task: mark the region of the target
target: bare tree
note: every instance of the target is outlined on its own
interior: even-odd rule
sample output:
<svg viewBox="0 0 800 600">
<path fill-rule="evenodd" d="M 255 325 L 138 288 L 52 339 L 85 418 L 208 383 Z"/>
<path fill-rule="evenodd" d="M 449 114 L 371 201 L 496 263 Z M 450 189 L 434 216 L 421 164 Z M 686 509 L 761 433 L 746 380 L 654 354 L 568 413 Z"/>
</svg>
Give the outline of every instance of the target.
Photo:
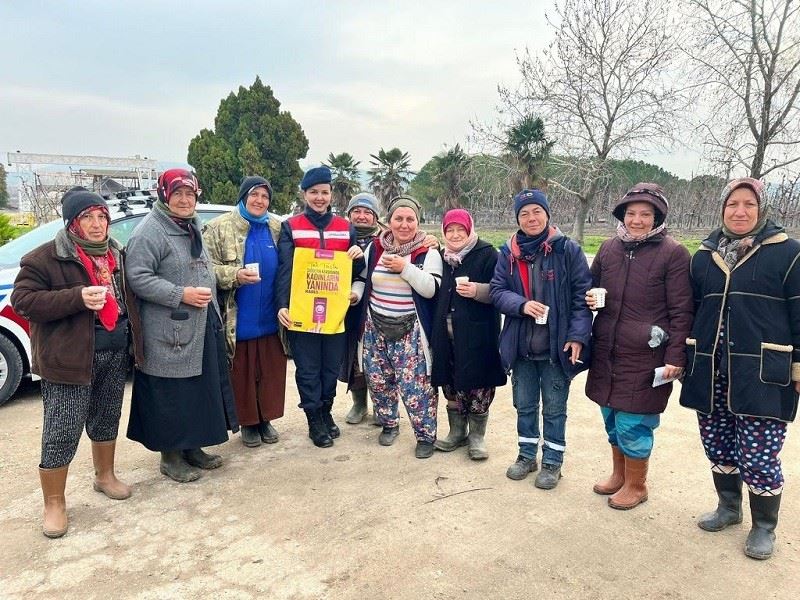
<svg viewBox="0 0 800 600">
<path fill-rule="evenodd" d="M 527 49 L 516 58 L 523 81 L 517 89 L 500 88 L 501 110 L 520 118 L 526 115 L 541 115 L 556 143 L 556 153 L 573 163 L 574 169 L 558 169 L 563 172 L 580 171 L 580 176 L 570 183 L 560 178 L 550 180 L 550 184 L 562 189 L 578 200 L 574 234 L 580 243 L 583 239 L 583 225 L 611 159 L 624 158 L 635 150 L 667 147 L 677 132 L 676 124 L 682 107 L 682 98 L 672 69 L 680 57 L 678 41 L 674 36 L 667 0 L 555 0 L 554 13 L 547 18 L 554 40 L 545 50 L 533 54 Z"/>
<path fill-rule="evenodd" d="M 687 0 L 689 23 L 695 33 L 694 42 L 687 50 L 696 68 L 695 73 L 704 89 L 710 92 L 710 108 L 700 127 L 712 161 L 721 163 L 728 179 L 734 169 L 745 169 L 751 177 L 760 178 L 800 161 L 800 0 Z"/>
</svg>

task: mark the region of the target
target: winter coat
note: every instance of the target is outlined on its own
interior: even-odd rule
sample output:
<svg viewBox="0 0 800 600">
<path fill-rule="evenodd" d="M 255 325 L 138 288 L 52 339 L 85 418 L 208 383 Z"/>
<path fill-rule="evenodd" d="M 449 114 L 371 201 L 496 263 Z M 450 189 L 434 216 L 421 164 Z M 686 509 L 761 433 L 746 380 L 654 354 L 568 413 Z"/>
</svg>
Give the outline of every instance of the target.
<svg viewBox="0 0 800 600">
<path fill-rule="evenodd" d="M 23 257 L 11 297 L 11 304 L 16 312 L 30 321 L 30 333 L 32 356 L 31 370 L 48 382 L 75 385 L 91 385 L 95 340 L 95 312 L 87 309 L 82 297 L 82 288 L 92 285 L 89 276 L 78 255 L 74 243 L 69 239 L 66 230 L 61 229 L 54 240 L 43 244 Z M 116 268 L 113 274 L 118 288 L 124 292 L 123 259 L 118 242 L 110 238 L 109 246 L 116 262 Z"/>
<path fill-rule="evenodd" d="M 507 379 L 500 362 L 499 345 L 500 315 L 494 305 L 463 297 L 456 293 L 455 277 L 468 276 L 471 282 L 488 284 L 494 274 L 498 253 L 490 243 L 480 240 L 456 269 L 444 262 L 441 285 L 437 298 L 436 311 L 434 316 L 431 342 L 433 362 L 431 381 L 434 386 L 451 385 L 459 392 L 505 385 Z M 449 337 L 447 325 L 448 314 L 452 321 L 453 339 Z"/>
<path fill-rule="evenodd" d="M 628 251 L 618 237 L 603 242 L 591 266 L 594 287 L 607 289 L 606 306 L 598 310 L 594 321 L 592 343 L 592 361 L 586 384 L 586 395 L 600 406 L 637 414 L 657 414 L 665 410 L 672 387 L 671 383 L 652 388 L 654 369 L 667 364 L 683 368 L 686 364 L 685 342 L 692 325 L 693 303 L 689 272 L 690 256 L 687 250 L 670 236 L 658 235 Z M 670 337 L 656 349 L 648 345 L 654 324 L 664 330 Z"/>
<path fill-rule="evenodd" d="M 237 312 L 236 291 L 240 285 L 237 279 L 237 272 L 244 267 L 245 244 L 250 228 L 249 222 L 235 209 L 210 221 L 205 226 L 203 232 L 204 244 L 211 258 L 216 279 L 225 330 L 228 358 L 232 359 L 235 353 L 236 341 Z M 281 223 L 276 215 L 269 213 L 268 227 L 276 248 L 280 234 Z M 282 341 L 285 341 L 285 329 L 279 325 Z"/>
<path fill-rule="evenodd" d="M 768 220 L 764 230 L 756 237 L 752 249 L 730 270 L 716 250 L 722 230 L 715 230 L 703 243 L 691 261 L 691 278 L 696 309 L 694 323 L 687 345 L 687 365 L 680 398 L 682 405 L 707 414 L 712 411 L 716 371 L 722 369 L 728 373 L 728 408 L 735 414 L 792 421 L 797 413 L 798 397 L 792 382 L 800 380 L 800 242 L 789 238 L 781 227 Z M 725 334 L 720 340 L 719 331 L 724 319 Z M 718 351 L 723 359 L 720 365 Z"/>
<path fill-rule="evenodd" d="M 585 295 L 591 284 L 591 277 L 586 259 L 579 245 L 559 232 L 549 240 L 552 250 L 543 257 L 543 282 L 535 282 L 543 285 L 544 303 L 550 307 L 547 323 L 550 341 L 550 360 L 561 366 L 569 380 L 589 366 L 592 315 L 585 302 Z M 510 372 L 518 357 L 519 339 L 525 319 L 532 319 L 522 312 L 525 303 L 530 299 L 529 290 L 525 290 L 519 271 L 527 267 L 527 263 L 512 256 L 509 242 L 502 246 L 490 288 L 492 302 L 506 316 L 500 338 L 500 348 L 501 362 L 506 372 Z M 580 356 L 581 363 L 572 364 L 563 349 L 568 340 L 583 344 Z"/>
<path fill-rule="evenodd" d="M 160 377 L 181 378 L 201 375 L 207 315 L 209 308 L 220 314 L 216 294 L 212 294 L 212 303 L 202 308 L 183 304 L 182 299 L 184 287 L 201 287 L 216 288 L 216 280 L 209 255 L 204 247 L 199 258 L 191 258 L 189 233 L 178 226 L 169 216 L 154 208 L 135 229 L 126 247 L 127 260 L 125 270 L 129 287 L 135 295 L 141 319 L 141 339 L 143 358 L 136 366 L 146 374 Z M 134 329 L 134 342 L 138 334 Z M 195 224 L 200 227 L 199 218 Z"/>
</svg>

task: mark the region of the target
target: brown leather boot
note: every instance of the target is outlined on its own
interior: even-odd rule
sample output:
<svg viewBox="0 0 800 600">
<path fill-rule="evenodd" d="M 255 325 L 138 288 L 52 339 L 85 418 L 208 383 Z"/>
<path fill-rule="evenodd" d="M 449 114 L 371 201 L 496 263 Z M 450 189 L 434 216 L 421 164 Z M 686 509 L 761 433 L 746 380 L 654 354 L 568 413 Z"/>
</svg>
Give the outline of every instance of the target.
<svg viewBox="0 0 800 600">
<path fill-rule="evenodd" d="M 596 482 L 593 487 L 594 492 L 601 495 L 608 495 L 616 493 L 623 486 L 625 479 L 624 473 L 625 469 L 625 457 L 619 447 L 611 445 L 613 462 L 612 473 L 608 478 Z"/>
<path fill-rule="evenodd" d="M 109 498 L 117 500 L 123 500 L 129 498 L 131 494 L 131 488 L 116 477 L 114 470 L 115 448 L 116 440 L 99 442 L 92 441 L 92 451 L 95 474 L 95 479 L 93 485 L 93 490 L 103 493 Z"/>
<path fill-rule="evenodd" d="M 57 538 L 62 536 L 67 532 L 68 526 L 65 497 L 65 488 L 69 464 L 65 466 L 53 469 L 39 468 L 40 479 L 44 502 L 44 513 L 42 531 L 47 538 Z"/>
<path fill-rule="evenodd" d="M 620 510 L 626 510 L 631 509 L 646 501 L 648 497 L 647 494 L 646 479 L 647 475 L 649 458 L 641 459 L 634 459 L 626 456 L 624 457 L 625 467 L 624 483 L 618 492 L 609 497 L 608 502 L 610 507 Z"/>
</svg>

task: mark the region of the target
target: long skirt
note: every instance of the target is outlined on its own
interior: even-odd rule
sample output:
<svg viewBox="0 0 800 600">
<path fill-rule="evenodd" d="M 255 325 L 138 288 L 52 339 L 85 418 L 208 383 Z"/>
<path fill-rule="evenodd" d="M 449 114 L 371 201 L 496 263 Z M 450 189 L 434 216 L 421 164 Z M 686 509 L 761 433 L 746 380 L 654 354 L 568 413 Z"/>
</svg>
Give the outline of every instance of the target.
<svg viewBox="0 0 800 600">
<path fill-rule="evenodd" d="M 137 369 L 134 376 L 130 418 L 127 433 L 127 438 L 139 442 L 152 451 L 170 451 L 191 449 L 220 444 L 228 440 L 228 430 L 239 431 L 234 407 L 233 392 L 230 383 L 223 337 L 220 323 L 215 311 L 209 309 L 206 323 L 201 375 L 184 378 L 167 378 L 145 374 Z"/>
<path fill-rule="evenodd" d="M 263 421 L 269 421 L 282 417 L 284 412 L 287 362 L 278 334 L 274 334 L 244 341 L 237 341 L 231 373 L 231 382 L 233 387 L 237 417 L 240 425 L 247 426 L 256 425 Z"/>
</svg>

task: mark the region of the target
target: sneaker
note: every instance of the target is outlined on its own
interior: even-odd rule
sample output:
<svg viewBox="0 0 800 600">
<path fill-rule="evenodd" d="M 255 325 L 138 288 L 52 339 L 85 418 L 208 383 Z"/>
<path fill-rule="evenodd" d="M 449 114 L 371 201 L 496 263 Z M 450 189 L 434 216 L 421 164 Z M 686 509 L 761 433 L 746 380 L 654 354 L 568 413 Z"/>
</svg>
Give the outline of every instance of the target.
<svg viewBox="0 0 800 600">
<path fill-rule="evenodd" d="M 399 434 L 399 426 L 390 427 L 384 426 L 382 431 L 378 439 L 380 445 L 385 446 L 391 446 Z"/>
<path fill-rule="evenodd" d="M 415 452 L 415 458 L 421 459 L 428 458 L 432 456 L 434 452 L 434 445 L 430 442 L 426 442 L 418 441 L 416 445 Z"/>
<path fill-rule="evenodd" d="M 549 490 L 556 487 L 561 477 L 561 469 L 560 465 L 554 465 L 543 463 L 542 469 L 537 476 L 534 483 L 535 487 L 542 489 Z"/>
<path fill-rule="evenodd" d="M 530 458 L 520 455 L 519 455 L 514 463 L 507 469 L 506 476 L 513 480 L 521 480 L 527 477 L 529 473 L 537 470 L 538 466 L 536 458 Z"/>
</svg>

